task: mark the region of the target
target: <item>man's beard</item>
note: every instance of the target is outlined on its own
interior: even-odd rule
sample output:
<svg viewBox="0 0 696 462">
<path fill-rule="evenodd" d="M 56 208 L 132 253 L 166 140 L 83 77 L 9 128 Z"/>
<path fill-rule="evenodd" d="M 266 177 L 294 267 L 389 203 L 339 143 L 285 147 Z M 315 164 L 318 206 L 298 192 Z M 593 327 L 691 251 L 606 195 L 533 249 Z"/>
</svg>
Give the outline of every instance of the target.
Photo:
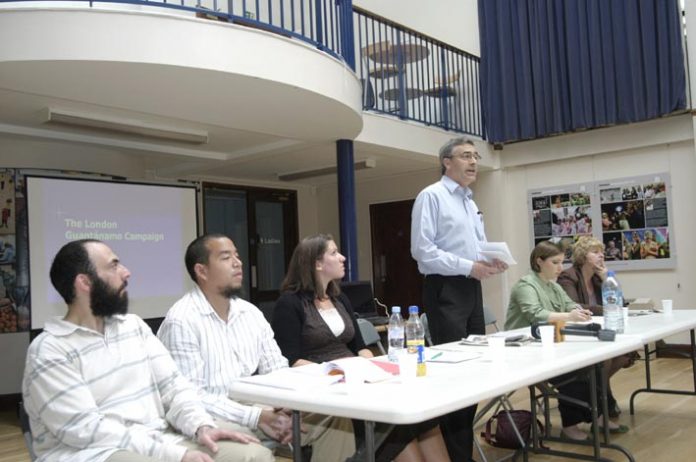
<svg viewBox="0 0 696 462">
<path fill-rule="evenodd" d="M 231 286 L 225 286 L 227 287 L 223 287 L 220 291 L 220 295 L 228 299 L 236 298 L 240 296 L 241 295 L 243 290 L 242 286 L 235 287 Z"/>
<path fill-rule="evenodd" d="M 128 295 L 125 290 L 121 295 L 121 291 L 128 284 L 126 283 L 121 287 L 117 289 L 113 289 L 102 279 L 95 275 L 91 277 L 92 287 L 90 293 L 90 307 L 94 316 L 107 318 L 117 314 L 126 314 L 128 311 Z"/>
</svg>

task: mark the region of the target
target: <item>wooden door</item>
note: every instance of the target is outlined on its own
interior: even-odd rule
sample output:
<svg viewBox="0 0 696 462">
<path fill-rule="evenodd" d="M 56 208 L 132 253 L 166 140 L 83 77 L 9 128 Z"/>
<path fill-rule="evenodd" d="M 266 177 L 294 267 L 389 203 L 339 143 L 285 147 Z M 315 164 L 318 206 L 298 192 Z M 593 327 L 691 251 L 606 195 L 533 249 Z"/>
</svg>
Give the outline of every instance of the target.
<svg viewBox="0 0 696 462">
<path fill-rule="evenodd" d="M 415 200 L 402 201 L 370 205 L 370 218 L 372 241 L 372 260 L 373 284 L 375 295 L 378 299 L 390 307 L 394 305 L 401 306 L 404 314 L 409 305 L 422 306 L 422 276 L 418 271 L 416 261 L 411 257 L 410 248 L 411 211 Z"/>
</svg>

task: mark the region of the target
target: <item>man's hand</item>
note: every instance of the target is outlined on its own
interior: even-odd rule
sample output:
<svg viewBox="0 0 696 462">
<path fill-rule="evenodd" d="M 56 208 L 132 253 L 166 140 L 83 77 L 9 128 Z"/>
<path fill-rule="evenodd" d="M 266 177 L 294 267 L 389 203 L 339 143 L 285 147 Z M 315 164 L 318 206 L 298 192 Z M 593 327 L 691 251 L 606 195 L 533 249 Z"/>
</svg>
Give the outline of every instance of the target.
<svg viewBox="0 0 696 462">
<path fill-rule="evenodd" d="M 499 274 L 507 270 L 509 266 L 508 265 L 508 264 L 496 258 L 495 260 L 494 258 L 492 264 L 499 270 Z"/>
<path fill-rule="evenodd" d="M 484 261 L 475 261 L 470 272 L 469 276 L 478 280 L 483 280 L 494 275 L 498 274 L 504 270 L 500 268 L 493 263 L 489 263 Z M 499 262 L 503 265 L 507 266 L 503 262 Z"/>
<path fill-rule="evenodd" d="M 291 442 L 292 438 L 292 420 L 290 416 L 281 410 L 272 410 L 263 410 L 259 418 L 258 427 L 260 429 L 271 438 L 283 444 Z"/>
<path fill-rule="evenodd" d="M 252 443 L 260 443 L 259 439 L 252 435 L 245 433 L 225 429 L 215 428 L 206 425 L 207 426 L 200 426 L 196 433 L 196 441 L 199 445 L 207 447 L 212 453 L 216 453 L 218 449 L 216 442 L 220 440 L 229 440 L 245 444 Z M 200 460 L 198 459 L 191 459 L 194 460 Z M 208 460 L 206 459 L 199 459 L 202 460 Z"/>
</svg>

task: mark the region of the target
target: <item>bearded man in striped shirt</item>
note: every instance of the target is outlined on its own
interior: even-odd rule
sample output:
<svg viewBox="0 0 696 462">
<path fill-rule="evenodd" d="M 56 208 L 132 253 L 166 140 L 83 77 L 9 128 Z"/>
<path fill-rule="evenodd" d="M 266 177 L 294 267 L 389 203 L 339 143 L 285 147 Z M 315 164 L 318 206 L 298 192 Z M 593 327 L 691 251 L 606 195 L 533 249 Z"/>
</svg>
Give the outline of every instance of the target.
<svg viewBox="0 0 696 462">
<path fill-rule="evenodd" d="M 218 425 L 199 402 L 195 389 L 179 372 L 169 353 L 140 318 L 127 312 L 128 304 L 127 286 L 130 273 L 110 248 L 100 241 L 83 240 L 67 243 L 56 255 L 50 271 L 51 282 L 68 305 L 67 315 L 47 321 L 42 334 L 31 343 L 27 357 L 23 386 L 24 405 L 29 416 L 35 451 L 39 461 L 110 462 L 191 462 L 274 461 L 271 452 L 260 444 L 258 439 L 245 428 L 224 423 Z"/>
</svg>

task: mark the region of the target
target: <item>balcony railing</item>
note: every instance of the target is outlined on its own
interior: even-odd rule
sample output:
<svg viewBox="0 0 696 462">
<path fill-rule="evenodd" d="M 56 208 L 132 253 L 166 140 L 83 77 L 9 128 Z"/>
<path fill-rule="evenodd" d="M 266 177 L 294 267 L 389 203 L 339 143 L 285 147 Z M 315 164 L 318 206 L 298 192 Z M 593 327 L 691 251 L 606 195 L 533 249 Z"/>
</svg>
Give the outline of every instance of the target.
<svg viewBox="0 0 696 462">
<path fill-rule="evenodd" d="M 200 18 L 234 23 L 274 32 L 280 35 L 296 38 L 309 43 L 338 58 L 342 56 L 340 31 L 344 29 L 339 25 L 345 15 L 341 14 L 342 6 L 334 0 L 162 0 L 0 0 L 0 5 L 38 1 L 42 6 L 53 4 L 64 6 L 78 6 L 87 5 L 91 7 L 100 4 L 122 5 L 124 9 L 141 8 L 164 8 L 194 15 Z"/>
<path fill-rule="evenodd" d="M 483 122 L 481 118 L 479 83 L 479 58 L 365 11 L 354 7 L 354 32 L 356 43 L 356 71 L 363 84 L 363 108 L 447 129 L 483 137 Z"/>
<path fill-rule="evenodd" d="M 363 108 L 454 131 L 483 137 L 484 129 L 481 114 L 479 84 L 479 58 L 356 7 L 350 10 L 351 2 L 343 0 L 91 0 L 0 0 L 0 5 L 38 1 L 43 5 L 53 3 L 68 6 L 119 4 L 125 9 L 164 8 L 216 21 L 225 21 L 265 30 L 307 42 L 353 66 L 363 85 Z"/>
</svg>

